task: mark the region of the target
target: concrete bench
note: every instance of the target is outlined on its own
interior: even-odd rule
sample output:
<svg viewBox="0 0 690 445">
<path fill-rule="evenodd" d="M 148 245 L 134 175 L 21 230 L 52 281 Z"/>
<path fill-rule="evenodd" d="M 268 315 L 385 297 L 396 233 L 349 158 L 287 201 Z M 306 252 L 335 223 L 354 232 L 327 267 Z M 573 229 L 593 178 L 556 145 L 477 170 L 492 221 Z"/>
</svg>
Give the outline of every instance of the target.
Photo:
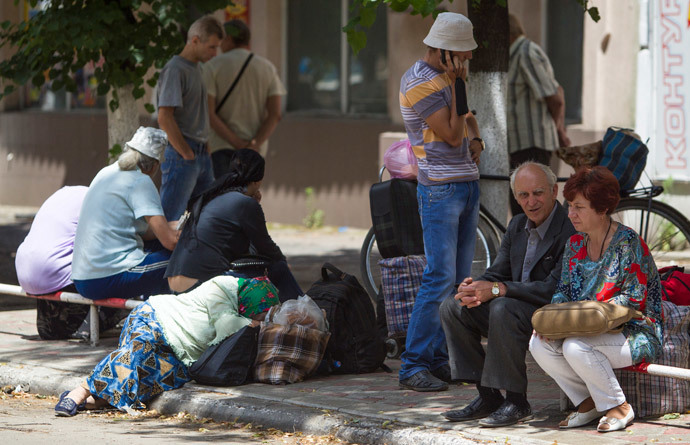
<svg viewBox="0 0 690 445">
<path fill-rule="evenodd" d="M 0 294 L 4 294 L 16 296 L 25 297 L 70 303 L 90 305 L 89 317 L 90 329 L 90 339 L 92 346 L 97 346 L 99 342 L 99 318 L 97 306 L 101 306 L 122 309 L 133 309 L 144 301 L 130 299 L 112 298 L 97 300 L 92 300 L 75 293 L 67 292 L 59 292 L 52 294 L 41 295 L 39 296 L 28 294 L 19 286 L 4 284 L 0 284 Z"/>
</svg>

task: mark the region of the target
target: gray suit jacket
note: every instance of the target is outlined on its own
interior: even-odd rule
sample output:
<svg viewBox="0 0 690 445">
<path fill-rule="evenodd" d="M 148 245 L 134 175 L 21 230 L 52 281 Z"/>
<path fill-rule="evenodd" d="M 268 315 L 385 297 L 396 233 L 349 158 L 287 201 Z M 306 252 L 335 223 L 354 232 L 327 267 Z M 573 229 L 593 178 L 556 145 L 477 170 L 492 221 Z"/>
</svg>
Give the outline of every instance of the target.
<svg viewBox="0 0 690 445">
<path fill-rule="evenodd" d="M 506 297 L 513 298 L 539 306 L 550 303 L 561 274 L 563 253 L 566 242 L 575 230 L 567 216 L 567 212 L 560 203 L 556 202 L 557 208 L 548 230 L 543 241 L 539 245 L 535 257 L 536 261 L 530 273 L 530 282 L 525 283 L 521 282 L 522 268 L 526 251 L 528 235 L 524 229 L 527 219 L 526 215 L 522 214 L 513 217 L 502 240 L 497 257 L 484 274 L 475 280 L 503 282 L 507 288 Z"/>
</svg>

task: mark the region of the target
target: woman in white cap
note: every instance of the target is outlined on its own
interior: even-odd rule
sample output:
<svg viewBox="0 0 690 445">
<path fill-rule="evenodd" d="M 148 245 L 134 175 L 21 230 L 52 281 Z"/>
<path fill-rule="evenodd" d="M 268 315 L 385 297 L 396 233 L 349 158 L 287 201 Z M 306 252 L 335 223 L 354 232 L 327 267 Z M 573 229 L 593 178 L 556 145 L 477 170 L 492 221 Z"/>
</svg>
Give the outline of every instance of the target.
<svg viewBox="0 0 690 445">
<path fill-rule="evenodd" d="M 158 192 L 151 178 L 159 168 L 161 155 L 167 143 L 167 137 L 164 131 L 153 128 L 140 127 L 125 147 L 117 162 L 102 169 L 93 180 L 83 202 L 75 239 L 72 269 L 72 279 L 81 296 L 95 300 L 114 297 L 127 298 L 157 294 L 168 293 L 167 280 L 163 277 L 170 255 L 176 244 L 179 234 L 165 218 Z M 145 251 L 144 241 L 159 241 L 151 251 Z"/>
</svg>

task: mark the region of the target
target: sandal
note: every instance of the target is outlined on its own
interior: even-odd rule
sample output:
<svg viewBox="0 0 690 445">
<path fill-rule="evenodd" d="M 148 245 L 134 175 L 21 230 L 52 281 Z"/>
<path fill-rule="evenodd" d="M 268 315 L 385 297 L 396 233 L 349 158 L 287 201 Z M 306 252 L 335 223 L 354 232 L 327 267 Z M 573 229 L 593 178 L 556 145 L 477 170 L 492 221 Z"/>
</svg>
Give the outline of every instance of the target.
<svg viewBox="0 0 690 445">
<path fill-rule="evenodd" d="M 605 416 L 601 418 L 597 427 L 597 431 L 602 433 L 607 432 L 616 431 L 624 429 L 631 424 L 634 418 L 634 412 L 631 406 L 630 410 L 623 419 L 620 419 L 612 417 L 607 417 Z"/>
<path fill-rule="evenodd" d="M 575 428 L 587 425 L 593 422 L 602 416 L 603 413 L 597 411 L 595 407 L 589 411 L 583 413 L 581 412 L 575 411 L 568 415 L 564 421 L 567 422 L 563 425 L 559 424 L 559 428 Z"/>
</svg>

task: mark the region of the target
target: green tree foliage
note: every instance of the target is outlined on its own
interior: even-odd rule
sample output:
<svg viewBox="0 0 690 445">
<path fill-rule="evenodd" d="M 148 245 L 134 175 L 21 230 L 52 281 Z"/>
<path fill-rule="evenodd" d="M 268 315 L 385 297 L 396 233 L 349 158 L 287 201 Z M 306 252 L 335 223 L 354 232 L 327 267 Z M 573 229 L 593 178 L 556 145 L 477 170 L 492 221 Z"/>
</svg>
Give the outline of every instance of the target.
<svg viewBox="0 0 690 445">
<path fill-rule="evenodd" d="M 376 9 L 383 4 L 396 12 L 407 12 L 412 15 L 419 15 L 426 17 L 431 14 L 434 18 L 445 9 L 439 6 L 444 0 L 350 0 L 350 6 L 351 18 L 343 29 L 346 33 L 349 44 L 355 54 L 366 46 L 367 36 L 365 30 L 371 27 L 376 17 Z M 594 22 L 598 22 L 600 18 L 598 8 L 589 6 L 590 0 L 577 0 L 582 6 L 584 11 L 588 13 Z M 482 0 L 467 0 L 469 7 L 480 9 Z M 486 1 L 494 1 L 501 6 L 507 7 L 507 0 L 483 0 Z M 449 0 L 452 4 L 453 0 Z"/>
<path fill-rule="evenodd" d="M 98 83 L 97 94 L 104 95 L 113 89 L 113 98 L 109 104 L 112 111 L 118 108 L 117 88 L 132 85 L 134 99 L 144 96 L 144 81 L 153 86 L 157 83 L 158 72 L 146 78 L 149 67 L 160 69 L 172 56 L 180 51 L 184 44 L 180 30 L 190 24 L 190 11 L 205 12 L 223 8 L 233 2 L 225 0 L 51 0 L 46 7 L 29 20 L 16 23 L 8 21 L 0 23 L 0 47 L 8 45 L 16 51 L 10 59 L 0 62 L 0 78 L 5 80 L 4 90 L 0 91 L 0 99 L 14 90 L 14 85 L 7 81 L 22 85 L 30 81 L 36 86 L 44 84 L 47 76 L 53 90 L 64 88 L 74 93 L 77 86 L 71 75 L 90 62 L 98 63 L 94 76 Z M 32 8 L 38 4 L 38 0 L 28 0 Z M 152 105 L 147 103 L 147 110 L 153 111 Z"/>
</svg>

